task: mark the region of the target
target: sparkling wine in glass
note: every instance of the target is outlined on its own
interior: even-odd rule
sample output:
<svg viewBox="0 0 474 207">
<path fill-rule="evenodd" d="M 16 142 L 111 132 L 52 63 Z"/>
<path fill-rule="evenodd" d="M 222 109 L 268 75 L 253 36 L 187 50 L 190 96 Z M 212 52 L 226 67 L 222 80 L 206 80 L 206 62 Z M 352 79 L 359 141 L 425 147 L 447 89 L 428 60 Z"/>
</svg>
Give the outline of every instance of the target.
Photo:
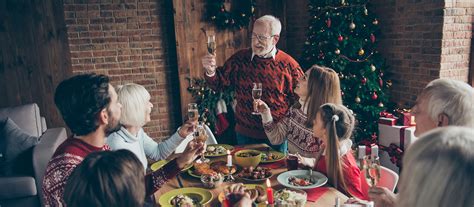
<svg viewBox="0 0 474 207">
<path fill-rule="evenodd" d="M 188 106 L 188 118 L 189 120 L 194 122 L 198 120 L 199 116 L 199 114 L 198 107 L 196 103 L 189 103 Z"/>
<path fill-rule="evenodd" d="M 364 164 L 363 167 L 366 180 L 369 186 L 376 186 L 379 180 L 381 175 L 380 162 L 379 158 L 378 156 L 374 157 L 369 156 L 365 156 L 364 160 Z"/>
<path fill-rule="evenodd" d="M 204 126 L 204 123 L 200 122 L 199 122 L 197 127 L 194 133 L 194 139 L 198 142 L 200 142 L 205 143 L 208 138 L 208 136 Z M 199 163 L 205 163 L 210 162 L 210 160 L 204 157 L 204 152 L 202 155 L 201 153 L 201 158 L 198 160 L 196 161 Z"/>
<path fill-rule="evenodd" d="M 210 54 L 214 54 L 216 50 L 216 45 L 215 36 L 214 34 L 211 34 L 207 35 L 207 47 L 208 51 Z"/>
<path fill-rule="evenodd" d="M 257 101 L 261 99 L 262 93 L 262 83 L 253 83 L 252 93 L 253 101 L 253 110 L 252 114 L 257 115 L 259 114 L 258 109 L 258 105 Z"/>
</svg>

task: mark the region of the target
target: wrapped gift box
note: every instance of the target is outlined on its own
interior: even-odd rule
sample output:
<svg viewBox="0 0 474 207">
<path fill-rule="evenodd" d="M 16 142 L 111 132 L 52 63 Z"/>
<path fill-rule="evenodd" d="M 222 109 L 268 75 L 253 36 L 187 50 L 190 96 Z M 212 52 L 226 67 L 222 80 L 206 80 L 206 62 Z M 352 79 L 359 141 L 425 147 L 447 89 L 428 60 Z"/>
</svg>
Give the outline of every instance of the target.
<svg viewBox="0 0 474 207">
<path fill-rule="evenodd" d="M 392 144 L 399 146 L 400 148 L 404 150 L 417 139 L 414 135 L 415 126 L 401 126 L 381 124 L 379 123 L 378 128 L 379 126 L 379 145 L 383 146 L 388 147 Z M 392 163 L 388 154 L 388 152 L 381 150 L 379 155 L 380 159 L 382 165 L 398 173 L 399 173 L 399 169 L 396 164 Z"/>
</svg>

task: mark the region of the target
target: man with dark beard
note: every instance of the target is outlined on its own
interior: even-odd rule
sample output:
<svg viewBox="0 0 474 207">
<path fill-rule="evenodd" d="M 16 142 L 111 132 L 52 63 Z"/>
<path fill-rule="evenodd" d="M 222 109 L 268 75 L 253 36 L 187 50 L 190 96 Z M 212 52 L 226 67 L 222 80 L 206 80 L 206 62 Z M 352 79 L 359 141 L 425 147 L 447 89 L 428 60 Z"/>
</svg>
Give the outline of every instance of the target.
<svg viewBox="0 0 474 207">
<path fill-rule="evenodd" d="M 106 143 L 106 137 L 111 133 L 120 129 L 119 125 L 119 121 L 121 114 L 121 105 L 117 100 L 117 95 L 107 76 L 91 74 L 89 74 L 75 76 L 60 83 L 57 88 L 54 99 L 55 103 L 61 114 L 66 124 L 74 135 L 60 145 L 49 162 L 46 171 L 43 183 L 43 197 L 45 206 L 64 206 L 63 194 L 66 183 L 73 170 L 79 165 L 86 156 L 92 152 L 99 151 L 110 150 Z M 163 185 L 168 180 L 176 176 L 183 167 L 192 162 L 203 149 L 203 145 L 195 142 L 190 142 L 183 154 L 160 169 L 152 173 L 145 176 L 146 195 L 151 195 Z M 192 125 L 183 125 L 189 127 L 192 131 Z"/>
</svg>

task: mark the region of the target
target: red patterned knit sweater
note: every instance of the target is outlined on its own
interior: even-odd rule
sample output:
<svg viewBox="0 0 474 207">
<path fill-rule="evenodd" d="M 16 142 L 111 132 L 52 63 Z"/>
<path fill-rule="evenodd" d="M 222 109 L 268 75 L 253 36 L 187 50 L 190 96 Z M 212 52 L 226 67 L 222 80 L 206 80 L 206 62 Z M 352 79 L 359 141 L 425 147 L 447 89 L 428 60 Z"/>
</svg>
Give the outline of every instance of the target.
<svg viewBox="0 0 474 207">
<path fill-rule="evenodd" d="M 232 87 L 235 92 L 237 105 L 235 110 L 236 122 L 236 132 L 246 136 L 258 139 L 267 139 L 261 121 L 261 116 L 250 114 L 253 110 L 252 87 L 252 83 L 257 82 L 262 83 L 262 87 L 263 91 L 261 99 L 270 107 L 273 118 L 277 122 L 285 115 L 288 109 L 297 99 L 294 89 L 296 86 L 298 78 L 302 76 L 303 72 L 298 63 L 290 56 L 279 49 L 274 58 L 262 58 L 255 56 L 251 59 L 252 53 L 251 49 L 245 49 L 239 51 L 227 60 L 222 68 L 217 69 L 216 74 L 212 77 L 205 76 L 210 88 L 220 92 L 223 88 Z"/>
<path fill-rule="evenodd" d="M 49 161 L 43 181 L 43 194 L 45 206 L 65 206 L 63 195 L 65 186 L 68 178 L 76 167 L 89 154 L 96 151 L 106 151 L 111 149 L 106 145 L 100 148 L 91 145 L 77 138 L 69 138 L 61 144 L 55 152 L 51 160 Z M 178 174 L 179 170 L 176 161 L 174 160 L 162 168 L 150 174 L 146 175 L 145 179 L 145 183 L 147 195 L 151 195 L 162 186 L 165 182 Z"/>
</svg>

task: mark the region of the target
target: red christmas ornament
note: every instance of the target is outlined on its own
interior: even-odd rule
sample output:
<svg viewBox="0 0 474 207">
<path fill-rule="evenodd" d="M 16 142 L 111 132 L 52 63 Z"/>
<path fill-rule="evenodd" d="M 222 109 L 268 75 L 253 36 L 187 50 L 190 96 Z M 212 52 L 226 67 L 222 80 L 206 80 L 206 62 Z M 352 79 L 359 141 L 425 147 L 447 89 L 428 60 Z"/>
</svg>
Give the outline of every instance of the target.
<svg viewBox="0 0 474 207">
<path fill-rule="evenodd" d="M 377 93 L 375 92 L 374 91 L 371 98 L 374 100 L 376 100 L 378 97 Z"/>
<path fill-rule="evenodd" d="M 376 39 L 374 34 L 371 34 L 370 37 L 371 42 L 374 43 Z"/>
<path fill-rule="evenodd" d="M 361 81 L 362 83 L 364 86 L 367 82 L 367 78 L 364 77 L 364 79 L 363 77 Z"/>
<path fill-rule="evenodd" d="M 327 27 L 330 28 L 331 26 L 331 20 L 329 17 L 326 21 Z"/>
<path fill-rule="evenodd" d="M 341 42 L 344 40 L 343 36 L 339 35 L 338 37 L 338 41 Z"/>
<path fill-rule="evenodd" d="M 380 77 L 379 82 L 380 87 L 383 87 L 383 81 Z"/>
</svg>

